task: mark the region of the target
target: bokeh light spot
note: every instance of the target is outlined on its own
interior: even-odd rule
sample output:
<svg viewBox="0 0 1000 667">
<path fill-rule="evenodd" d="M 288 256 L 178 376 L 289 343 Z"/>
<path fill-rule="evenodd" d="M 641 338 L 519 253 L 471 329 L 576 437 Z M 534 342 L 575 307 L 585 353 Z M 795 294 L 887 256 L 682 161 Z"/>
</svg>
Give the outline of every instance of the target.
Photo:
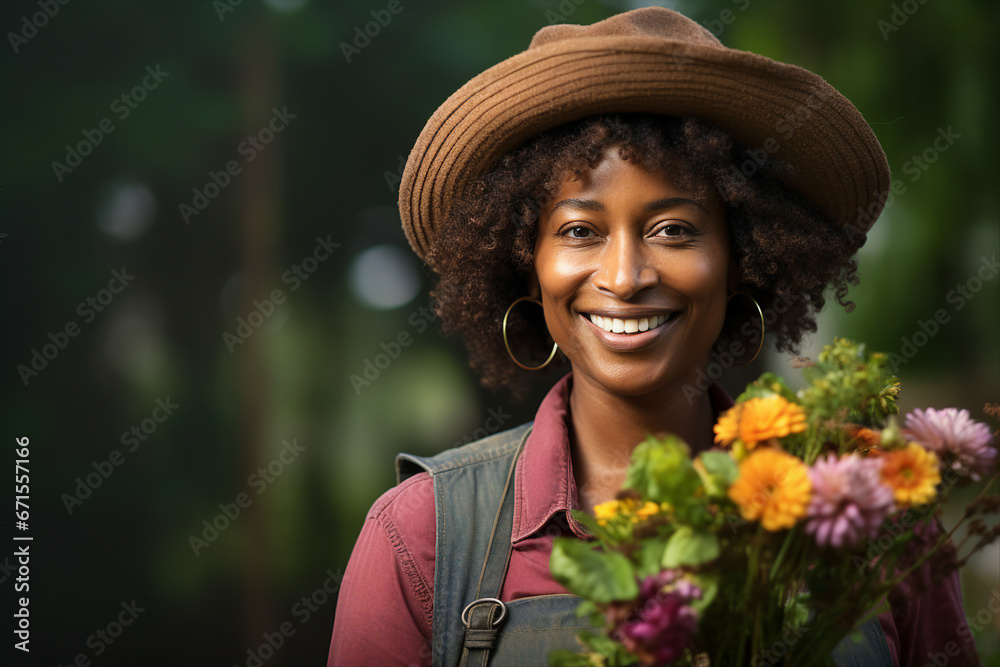
<svg viewBox="0 0 1000 667">
<path fill-rule="evenodd" d="M 394 245 L 376 245 L 362 252 L 354 259 L 350 271 L 350 280 L 353 291 L 359 300 L 367 306 L 378 309 L 390 309 L 402 306 L 413 300 L 420 288 L 420 278 L 411 255 Z"/>
</svg>

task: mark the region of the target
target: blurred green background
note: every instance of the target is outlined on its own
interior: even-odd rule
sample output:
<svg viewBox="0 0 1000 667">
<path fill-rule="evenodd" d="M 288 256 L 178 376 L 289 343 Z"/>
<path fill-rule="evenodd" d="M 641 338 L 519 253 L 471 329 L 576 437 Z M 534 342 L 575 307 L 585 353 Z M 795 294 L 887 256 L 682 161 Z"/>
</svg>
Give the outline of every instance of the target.
<svg viewBox="0 0 1000 667">
<path fill-rule="evenodd" d="M 430 113 L 468 78 L 526 47 L 536 29 L 554 22 L 589 23 L 648 2 L 617 0 L 424 0 L 372 1 L 233 0 L 98 2 L 39 0 L 0 3 L 2 102 L 0 264 L 2 272 L 2 497 L 13 499 L 14 438 L 30 437 L 31 627 L 31 656 L 12 653 L 12 516 L 4 513 L 0 582 L 4 595 L 3 652 L 14 664 L 67 665 L 78 659 L 108 665 L 323 665 L 335 612 L 335 589 L 368 506 L 392 483 L 395 452 L 431 453 L 528 419 L 557 374 L 542 377 L 526 404 L 480 390 L 458 341 L 443 338 L 428 306 L 432 276 L 409 251 L 394 207 L 401 163 Z M 839 334 L 899 355 L 904 407 L 957 405 L 980 417 L 982 405 L 1000 399 L 998 252 L 998 3 L 990 1 L 820 2 L 680 1 L 663 3 L 701 21 L 727 44 L 817 71 L 850 98 L 874 127 L 901 187 L 863 248 L 855 312 L 830 307 L 806 355 Z M 997 545 L 962 570 L 966 603 L 986 664 L 998 664 L 1000 616 Z M 784 355 L 772 355 L 722 381 L 732 391 L 765 368 L 787 371 Z"/>
</svg>

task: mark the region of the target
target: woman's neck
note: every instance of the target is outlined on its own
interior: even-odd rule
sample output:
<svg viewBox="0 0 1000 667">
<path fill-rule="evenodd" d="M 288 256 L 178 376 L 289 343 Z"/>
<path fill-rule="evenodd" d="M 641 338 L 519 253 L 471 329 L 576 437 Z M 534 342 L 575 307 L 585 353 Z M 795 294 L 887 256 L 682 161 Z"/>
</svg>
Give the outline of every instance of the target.
<svg viewBox="0 0 1000 667">
<path fill-rule="evenodd" d="M 670 388 L 643 396 L 623 396 L 611 394 L 580 374 L 574 374 L 572 390 L 570 396 L 570 441 L 572 445 L 573 467 L 581 510 L 592 512 L 594 505 L 611 500 L 623 484 L 633 449 L 649 435 L 671 433 L 683 439 L 695 454 L 712 446 L 712 427 L 715 417 L 708 392 L 701 392 L 696 396 L 686 395 L 682 388 Z"/>
</svg>

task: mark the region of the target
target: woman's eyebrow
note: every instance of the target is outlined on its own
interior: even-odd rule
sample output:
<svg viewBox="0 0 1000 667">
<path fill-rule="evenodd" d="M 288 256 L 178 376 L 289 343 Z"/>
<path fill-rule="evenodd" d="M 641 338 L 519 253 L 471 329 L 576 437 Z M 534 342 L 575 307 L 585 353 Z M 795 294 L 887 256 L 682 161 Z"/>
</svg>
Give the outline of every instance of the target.
<svg viewBox="0 0 1000 667">
<path fill-rule="evenodd" d="M 603 204 L 598 201 L 586 199 L 573 198 L 569 198 L 560 201 L 553 206 L 552 213 L 562 208 L 569 208 L 588 211 L 601 212 L 605 210 Z M 674 197 L 657 200 L 649 203 L 644 207 L 647 211 L 652 212 L 688 204 L 696 206 L 704 211 L 708 211 L 698 202 L 689 198 L 679 197 Z"/>
<path fill-rule="evenodd" d="M 707 213 L 707 209 L 698 202 L 689 198 L 677 197 L 672 198 L 667 198 L 651 202 L 646 206 L 646 210 L 651 212 L 674 207 L 679 205 L 688 204 L 693 204 Z"/>
<path fill-rule="evenodd" d="M 582 210 L 598 212 L 604 211 L 604 205 L 597 201 L 584 199 L 571 198 L 560 201 L 552 207 L 552 213 L 561 208 L 572 208 Z"/>
</svg>

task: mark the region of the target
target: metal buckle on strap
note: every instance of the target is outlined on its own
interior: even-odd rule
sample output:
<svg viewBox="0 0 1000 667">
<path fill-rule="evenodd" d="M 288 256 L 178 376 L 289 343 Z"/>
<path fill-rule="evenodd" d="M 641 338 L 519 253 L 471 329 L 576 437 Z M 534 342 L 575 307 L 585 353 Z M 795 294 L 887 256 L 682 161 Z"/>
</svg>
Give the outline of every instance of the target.
<svg viewBox="0 0 1000 667">
<path fill-rule="evenodd" d="M 469 628 L 469 623 L 468 614 L 471 608 L 478 604 L 486 602 L 494 603 L 500 605 L 501 609 L 500 617 L 493 621 L 493 626 L 495 627 L 501 623 L 507 614 L 507 607 L 502 601 L 496 598 L 481 598 L 476 600 L 475 600 L 465 607 L 461 615 L 461 621 L 466 628 Z"/>
</svg>

